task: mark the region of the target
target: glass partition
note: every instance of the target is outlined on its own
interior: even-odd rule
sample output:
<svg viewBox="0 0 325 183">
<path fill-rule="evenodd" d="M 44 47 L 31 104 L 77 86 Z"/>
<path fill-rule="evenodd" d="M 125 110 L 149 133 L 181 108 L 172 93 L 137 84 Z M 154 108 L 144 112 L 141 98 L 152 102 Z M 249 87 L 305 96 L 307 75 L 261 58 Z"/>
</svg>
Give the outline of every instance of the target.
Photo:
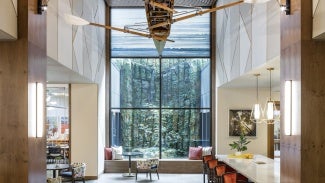
<svg viewBox="0 0 325 183">
<path fill-rule="evenodd" d="M 69 155 L 70 116 L 69 115 L 69 85 L 65 84 L 48 84 L 46 91 L 46 100 L 47 118 L 46 127 L 47 149 L 47 163 L 68 163 Z"/>
</svg>

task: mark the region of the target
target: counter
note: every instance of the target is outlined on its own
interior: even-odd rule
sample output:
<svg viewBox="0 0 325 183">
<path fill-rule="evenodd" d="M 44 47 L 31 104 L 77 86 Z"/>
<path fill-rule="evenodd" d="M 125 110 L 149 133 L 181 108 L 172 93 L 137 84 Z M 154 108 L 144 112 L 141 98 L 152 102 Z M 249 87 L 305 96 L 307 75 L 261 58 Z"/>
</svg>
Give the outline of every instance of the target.
<svg viewBox="0 0 325 183">
<path fill-rule="evenodd" d="M 253 159 L 233 158 L 229 158 L 228 155 L 216 155 L 219 161 L 222 161 L 246 177 L 251 181 L 252 181 L 256 183 L 280 183 L 280 160 L 274 160 L 261 155 L 254 155 Z"/>
</svg>

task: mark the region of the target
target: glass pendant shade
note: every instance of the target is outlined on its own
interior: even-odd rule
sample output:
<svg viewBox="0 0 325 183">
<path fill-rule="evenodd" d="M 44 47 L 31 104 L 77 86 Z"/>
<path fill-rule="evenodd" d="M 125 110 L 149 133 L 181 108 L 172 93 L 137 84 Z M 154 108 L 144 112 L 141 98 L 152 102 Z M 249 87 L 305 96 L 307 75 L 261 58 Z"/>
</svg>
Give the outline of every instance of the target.
<svg viewBox="0 0 325 183">
<path fill-rule="evenodd" d="M 274 118 L 274 102 L 272 101 L 268 101 L 267 103 L 267 107 L 266 111 L 267 117 L 266 115 L 267 119 L 268 120 L 273 120 Z"/>
<path fill-rule="evenodd" d="M 254 110 L 253 115 L 254 113 L 254 118 L 255 120 L 259 120 L 261 117 L 261 109 L 260 104 L 254 104 Z"/>
<path fill-rule="evenodd" d="M 271 93 L 272 89 L 271 91 L 271 71 L 275 69 L 273 68 L 267 68 L 267 70 L 268 70 L 270 74 L 269 85 L 269 98 L 266 103 L 265 109 L 266 115 L 265 117 L 266 123 L 271 124 L 273 124 L 274 120 L 274 110 L 276 109 L 275 104 L 276 103 L 272 100 Z"/>
<path fill-rule="evenodd" d="M 256 121 L 254 122 L 256 123 L 260 122 L 261 117 L 262 115 L 261 116 L 262 111 L 261 106 L 259 103 L 258 98 L 259 94 L 258 96 L 259 92 L 258 94 L 258 77 L 261 75 L 259 74 L 254 74 L 255 77 L 256 75 L 256 102 L 253 106 L 251 114 L 251 119 Z"/>
</svg>

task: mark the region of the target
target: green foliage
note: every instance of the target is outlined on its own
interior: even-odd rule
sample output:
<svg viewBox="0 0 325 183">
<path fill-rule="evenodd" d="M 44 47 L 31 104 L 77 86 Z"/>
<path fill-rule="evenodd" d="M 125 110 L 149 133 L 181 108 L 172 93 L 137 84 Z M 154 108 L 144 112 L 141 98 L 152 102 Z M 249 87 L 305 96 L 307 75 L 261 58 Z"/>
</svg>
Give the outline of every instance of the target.
<svg viewBox="0 0 325 183">
<path fill-rule="evenodd" d="M 248 144 L 252 141 L 248 141 L 245 135 L 241 134 L 239 138 L 240 139 L 236 141 L 232 141 L 234 142 L 228 145 L 231 147 L 231 151 L 233 149 L 235 149 L 239 152 L 246 151 L 247 149 L 247 144 Z"/>
<path fill-rule="evenodd" d="M 120 98 L 119 100 L 121 116 L 120 120 L 121 130 L 118 134 L 120 138 L 120 145 L 134 149 L 148 149 L 154 147 L 158 149 L 160 144 L 162 144 L 162 153 L 169 157 L 183 157 L 187 155 L 189 147 L 193 139 L 199 139 L 200 112 L 201 92 L 201 70 L 209 63 L 207 59 L 165 59 L 161 62 L 157 59 L 150 59 L 140 58 L 138 59 L 117 59 L 112 63 L 119 69 L 120 77 Z"/>
</svg>

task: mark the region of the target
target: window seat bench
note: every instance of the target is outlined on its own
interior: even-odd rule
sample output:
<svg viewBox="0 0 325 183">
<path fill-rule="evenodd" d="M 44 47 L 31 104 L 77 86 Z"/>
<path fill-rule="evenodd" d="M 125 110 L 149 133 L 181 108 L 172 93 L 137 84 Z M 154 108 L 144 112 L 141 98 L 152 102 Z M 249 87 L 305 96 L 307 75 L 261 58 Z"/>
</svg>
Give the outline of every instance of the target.
<svg viewBox="0 0 325 183">
<path fill-rule="evenodd" d="M 159 160 L 159 173 L 202 173 L 202 160 L 177 159 L 163 159 Z M 128 159 L 125 159 L 121 160 L 105 160 L 104 167 L 104 173 L 123 173 L 127 172 L 128 168 Z M 132 158 L 132 162 L 131 166 L 133 171 L 135 172 L 136 166 L 136 162 L 137 158 Z"/>
</svg>

